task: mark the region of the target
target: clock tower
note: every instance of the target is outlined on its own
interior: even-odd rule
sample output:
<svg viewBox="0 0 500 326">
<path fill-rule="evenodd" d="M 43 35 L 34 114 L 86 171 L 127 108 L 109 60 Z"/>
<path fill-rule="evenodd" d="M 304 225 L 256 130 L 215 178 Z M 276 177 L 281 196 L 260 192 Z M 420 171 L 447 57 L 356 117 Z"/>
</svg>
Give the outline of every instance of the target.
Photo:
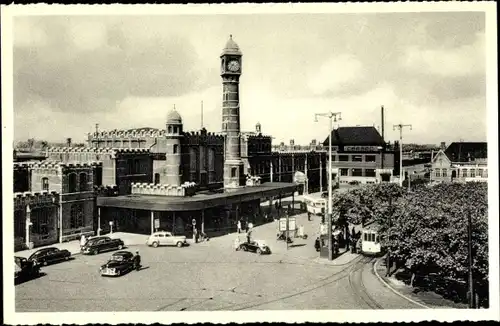
<svg viewBox="0 0 500 326">
<path fill-rule="evenodd" d="M 238 46 L 233 40 L 231 35 L 220 57 L 221 61 L 221 73 L 223 89 L 222 114 L 222 131 L 225 136 L 225 151 L 224 174 L 224 188 L 239 188 L 245 184 L 243 172 L 243 162 L 241 158 L 240 131 L 240 116 L 239 93 L 239 80 L 242 70 L 242 54 Z"/>
</svg>

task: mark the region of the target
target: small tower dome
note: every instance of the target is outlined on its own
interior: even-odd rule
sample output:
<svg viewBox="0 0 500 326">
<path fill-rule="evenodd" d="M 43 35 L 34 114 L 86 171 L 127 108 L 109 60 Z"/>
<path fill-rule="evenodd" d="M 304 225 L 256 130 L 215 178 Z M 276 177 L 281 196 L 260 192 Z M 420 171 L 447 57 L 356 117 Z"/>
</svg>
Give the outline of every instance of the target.
<svg viewBox="0 0 500 326">
<path fill-rule="evenodd" d="M 256 127 L 256 131 L 257 133 L 261 133 L 261 126 L 260 122 L 257 122 Z"/>
<path fill-rule="evenodd" d="M 182 124 L 182 118 L 175 108 L 167 114 L 167 124 Z"/>
<path fill-rule="evenodd" d="M 241 51 L 240 51 L 239 47 L 236 43 L 232 38 L 232 35 L 230 35 L 230 37 L 225 46 L 221 55 L 242 55 Z"/>
</svg>

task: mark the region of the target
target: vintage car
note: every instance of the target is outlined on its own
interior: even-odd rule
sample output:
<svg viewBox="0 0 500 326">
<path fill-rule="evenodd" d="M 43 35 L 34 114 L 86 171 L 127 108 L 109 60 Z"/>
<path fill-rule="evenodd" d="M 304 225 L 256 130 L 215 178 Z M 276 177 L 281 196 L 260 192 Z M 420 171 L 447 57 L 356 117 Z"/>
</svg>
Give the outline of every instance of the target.
<svg viewBox="0 0 500 326">
<path fill-rule="evenodd" d="M 69 251 L 65 249 L 61 250 L 57 248 L 53 247 L 41 249 L 32 254 L 28 259 L 29 261 L 33 261 L 35 264 L 46 265 L 50 263 L 60 262 L 61 261 L 70 259 L 71 255 Z"/>
<path fill-rule="evenodd" d="M 271 254 L 271 251 L 269 247 L 264 241 L 260 240 L 255 240 L 255 241 L 240 243 L 239 250 L 254 252 L 260 255 L 263 254 Z"/>
<path fill-rule="evenodd" d="M 82 248 L 82 254 L 90 254 L 95 255 L 101 252 L 116 250 L 120 250 L 124 248 L 124 242 L 120 239 L 116 238 L 116 240 L 106 236 L 102 236 L 98 237 L 95 237 L 88 240 L 86 244 Z"/>
<path fill-rule="evenodd" d="M 127 273 L 135 268 L 134 263 L 134 254 L 128 251 L 120 251 L 113 253 L 108 262 L 100 267 L 100 272 L 101 276 L 120 276 Z"/>
<path fill-rule="evenodd" d="M 26 280 L 38 277 L 40 274 L 40 265 L 37 264 L 23 257 L 14 256 L 15 269 L 14 276 L 15 282 L 23 280 Z"/>
<path fill-rule="evenodd" d="M 163 231 L 159 231 L 152 234 L 148 239 L 146 243 L 149 246 L 157 247 L 162 245 L 167 246 L 173 246 L 182 247 L 187 245 L 186 236 L 178 236 L 174 235 L 170 232 Z"/>
</svg>

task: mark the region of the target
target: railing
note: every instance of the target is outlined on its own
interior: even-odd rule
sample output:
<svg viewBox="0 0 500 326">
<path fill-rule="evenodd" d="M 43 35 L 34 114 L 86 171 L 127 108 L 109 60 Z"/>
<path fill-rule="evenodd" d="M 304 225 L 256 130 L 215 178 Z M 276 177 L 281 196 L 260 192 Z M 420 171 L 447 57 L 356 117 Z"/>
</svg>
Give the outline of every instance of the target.
<svg viewBox="0 0 500 326">
<path fill-rule="evenodd" d="M 78 240 L 81 236 L 81 235 L 85 235 L 86 237 L 93 236 L 95 232 L 93 231 L 85 231 L 81 232 L 80 230 L 76 230 L 74 231 L 70 231 L 63 235 L 62 238 L 62 242 L 66 242 L 74 240 Z"/>
</svg>

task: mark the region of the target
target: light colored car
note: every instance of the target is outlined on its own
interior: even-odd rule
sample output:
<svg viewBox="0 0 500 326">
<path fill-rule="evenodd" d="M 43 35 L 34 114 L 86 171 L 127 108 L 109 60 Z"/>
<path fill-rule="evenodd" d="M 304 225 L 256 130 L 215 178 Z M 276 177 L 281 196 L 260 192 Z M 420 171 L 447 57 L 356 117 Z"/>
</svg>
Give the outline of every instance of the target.
<svg viewBox="0 0 500 326">
<path fill-rule="evenodd" d="M 148 238 L 147 243 L 148 246 L 158 247 L 159 246 L 173 246 L 182 247 L 187 245 L 186 236 L 178 236 L 174 235 L 170 232 L 163 231 L 159 231 L 154 233 Z"/>
</svg>

